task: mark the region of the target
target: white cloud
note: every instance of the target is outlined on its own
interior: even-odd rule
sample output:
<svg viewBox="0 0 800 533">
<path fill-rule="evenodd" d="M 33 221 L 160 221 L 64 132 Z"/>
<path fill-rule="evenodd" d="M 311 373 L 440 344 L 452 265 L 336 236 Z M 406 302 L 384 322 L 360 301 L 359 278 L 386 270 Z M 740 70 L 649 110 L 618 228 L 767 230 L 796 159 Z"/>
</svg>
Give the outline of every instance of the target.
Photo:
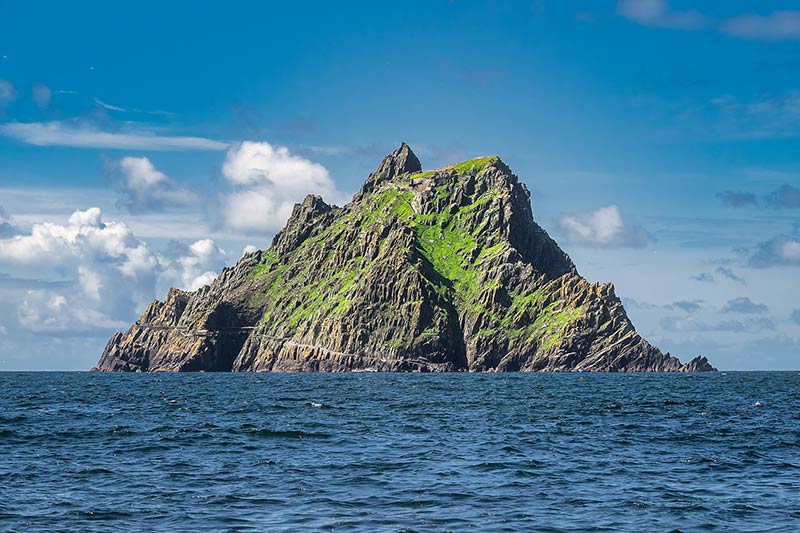
<svg viewBox="0 0 800 533">
<path fill-rule="evenodd" d="M 591 213 L 584 215 L 564 215 L 560 221 L 560 228 L 569 241 L 578 244 L 605 247 L 644 247 L 653 239 L 643 228 L 637 226 L 631 227 L 626 226 L 619 208 L 612 204 L 598 209 Z"/>
<path fill-rule="evenodd" d="M 17 318 L 20 324 L 26 329 L 36 332 L 82 332 L 97 329 L 124 329 L 128 324 L 124 321 L 116 321 L 104 314 L 94 309 L 81 306 L 75 300 L 64 295 L 50 291 L 35 290 L 28 292 L 18 309 Z"/>
<path fill-rule="evenodd" d="M 95 104 L 105 109 L 113 111 L 123 112 L 127 112 L 127 109 L 116 106 L 106 103 L 99 99 L 100 98 L 95 97 L 94 100 Z"/>
<path fill-rule="evenodd" d="M 243 256 L 248 255 L 248 254 L 257 252 L 259 250 L 256 246 L 252 245 L 246 245 L 243 250 L 242 255 Z"/>
<path fill-rule="evenodd" d="M 199 200 L 198 195 L 186 187 L 172 180 L 164 174 L 156 169 L 150 160 L 145 157 L 125 157 L 119 161 L 118 167 L 123 176 L 117 184 L 117 188 L 121 196 L 119 203 L 131 212 L 137 213 L 160 210 L 168 206 L 182 206 L 196 204 Z"/>
<path fill-rule="evenodd" d="M 32 86 L 32 94 L 33 98 L 40 110 L 45 111 L 49 106 L 51 101 L 52 95 L 52 90 L 44 84 L 38 83 L 34 83 Z"/>
<path fill-rule="evenodd" d="M 785 10 L 775 11 L 767 15 L 747 13 L 720 21 L 710 20 L 697 10 L 673 11 L 667 0 L 619 0 L 617 4 L 617 12 L 624 17 L 646 26 L 688 30 L 700 29 L 713 23 L 715 29 L 723 33 L 737 38 L 768 41 L 789 40 L 800 40 L 800 10 Z"/>
<path fill-rule="evenodd" d="M 172 117 L 176 114 L 168 111 L 156 110 L 146 110 L 130 108 L 126 108 L 110 104 L 96 97 L 95 96 L 94 102 L 97 106 L 106 110 L 124 113 L 134 113 L 154 115 L 159 115 L 167 117 Z"/>
<path fill-rule="evenodd" d="M 34 274 L 56 273 L 72 282 L 58 289 L 30 291 L 18 309 L 18 320 L 23 327 L 37 331 L 61 331 L 117 328 L 131 321 L 158 294 L 171 285 L 186 289 L 194 289 L 212 281 L 224 263 L 225 253 L 210 239 L 198 241 L 187 248 L 184 255 L 176 258 L 169 258 L 155 252 L 123 222 L 103 222 L 101 210 L 95 207 L 73 213 L 66 224 L 43 222 L 34 225 L 30 233 L 0 240 L 0 264 L 23 266 Z"/>
<path fill-rule="evenodd" d="M 800 39 L 800 11 L 790 11 L 776 11 L 768 15 L 750 14 L 744 14 L 723 22 L 720 27 L 721 31 L 733 36 L 747 39 L 764 40 L 792 40 Z"/>
<path fill-rule="evenodd" d="M 125 224 L 112 222 L 107 224 L 102 221 L 100 209 L 91 208 L 85 211 L 76 211 L 65 225 L 45 222 L 34 225 L 29 235 L 21 235 L 0 241 L 0 261 L 26 266 L 33 269 L 50 267 L 61 272 L 67 277 L 76 280 L 76 287 L 63 292 L 41 291 L 32 293 L 20 309 L 19 319 L 23 325 L 52 329 L 65 308 L 71 311 L 63 313 L 63 323 L 73 326 L 82 322 L 82 316 L 91 317 L 97 328 L 128 317 L 131 311 L 147 303 L 154 293 L 159 261 L 143 241 L 139 240 Z M 98 321 L 98 316 L 107 317 Z"/>
<path fill-rule="evenodd" d="M 23 123 L 13 122 L 0 125 L 0 134 L 30 144 L 40 146 L 60 146 L 86 148 L 167 151 L 210 151 L 227 149 L 229 144 L 219 141 L 200 137 L 166 136 L 135 126 L 128 126 L 128 129 L 117 132 L 102 131 L 93 126 L 72 122 L 53 121 L 38 123 Z"/>
<path fill-rule="evenodd" d="M 620 0 L 617 5 L 617 10 L 619 14 L 642 25 L 667 28 L 692 30 L 703 27 L 706 22 L 705 17 L 696 10 L 684 11 L 673 11 L 666 0 Z"/>
<path fill-rule="evenodd" d="M 323 166 L 291 153 L 284 147 L 277 147 L 265 142 L 243 142 L 229 150 L 222 170 L 225 177 L 235 190 L 222 198 L 222 215 L 224 224 L 231 229 L 253 232 L 272 232 L 281 228 L 291 214 L 294 204 L 301 201 L 308 194 L 320 194 L 330 203 L 343 203 L 347 198 L 336 187 L 328 172 Z"/>
<path fill-rule="evenodd" d="M 782 235 L 761 243 L 760 243 L 748 260 L 749 266 L 757 268 L 766 268 L 776 266 L 800 266 L 800 241 L 798 238 Z"/>
<path fill-rule="evenodd" d="M 212 282 L 217 277 L 217 273 L 225 266 L 226 253 L 211 239 L 203 239 L 189 245 L 187 254 L 179 258 L 164 272 L 167 279 L 174 280 L 172 284 L 176 285 L 187 290 L 195 290 Z"/>
</svg>

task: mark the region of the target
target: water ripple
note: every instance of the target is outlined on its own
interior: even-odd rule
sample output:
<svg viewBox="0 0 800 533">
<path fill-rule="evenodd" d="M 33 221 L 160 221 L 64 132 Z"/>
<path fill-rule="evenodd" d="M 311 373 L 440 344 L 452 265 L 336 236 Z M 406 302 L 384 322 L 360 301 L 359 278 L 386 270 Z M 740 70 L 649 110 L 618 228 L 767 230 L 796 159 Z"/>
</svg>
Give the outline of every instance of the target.
<svg viewBox="0 0 800 533">
<path fill-rule="evenodd" d="M 556 374 L 508 375 L 282 374 L 108 375 L 81 373 L 0 373 L 0 530 L 49 531 L 315 531 L 635 531 L 656 530 L 796 531 L 800 520 L 800 373 L 732 373 L 702 375 L 624 375 Z"/>
</svg>

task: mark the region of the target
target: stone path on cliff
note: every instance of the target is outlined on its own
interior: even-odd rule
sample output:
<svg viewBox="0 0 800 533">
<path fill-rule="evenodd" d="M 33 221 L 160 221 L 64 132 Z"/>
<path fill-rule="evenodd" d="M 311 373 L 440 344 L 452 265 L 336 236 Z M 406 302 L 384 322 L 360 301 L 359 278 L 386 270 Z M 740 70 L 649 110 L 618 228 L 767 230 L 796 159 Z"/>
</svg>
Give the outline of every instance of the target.
<svg viewBox="0 0 800 533">
<path fill-rule="evenodd" d="M 203 329 L 199 330 L 193 330 L 185 326 L 161 326 L 145 323 L 136 325 L 141 329 L 164 330 L 173 330 L 182 332 L 186 335 L 197 337 L 204 337 L 213 336 L 222 333 L 240 333 L 251 332 L 256 329 L 254 326 L 221 328 L 210 330 Z M 322 346 L 302 343 L 296 341 L 288 337 L 279 337 L 261 333 L 253 334 L 254 337 L 267 338 L 271 340 L 275 340 L 297 348 L 315 350 L 324 352 L 341 357 L 361 357 L 360 355 L 351 353 L 337 351 Z M 431 362 L 424 358 L 410 358 L 405 361 L 411 364 L 424 366 Z M 382 362 L 386 362 L 386 358 L 379 358 Z"/>
</svg>

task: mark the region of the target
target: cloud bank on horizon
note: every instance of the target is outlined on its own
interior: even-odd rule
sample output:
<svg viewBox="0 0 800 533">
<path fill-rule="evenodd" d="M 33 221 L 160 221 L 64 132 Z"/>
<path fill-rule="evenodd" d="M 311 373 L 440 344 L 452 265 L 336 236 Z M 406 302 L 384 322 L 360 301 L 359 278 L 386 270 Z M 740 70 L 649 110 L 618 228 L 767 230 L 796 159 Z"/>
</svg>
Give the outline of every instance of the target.
<svg viewBox="0 0 800 533">
<path fill-rule="evenodd" d="M 11 29 L 0 53 L 0 268 L 0 368 L 89 368 L 110 333 L 132 322 L 153 298 L 163 298 L 170 286 L 191 290 L 212 282 L 221 268 L 268 244 L 306 194 L 320 194 L 330 203 L 343 205 L 384 154 L 407 139 L 428 168 L 497 152 L 531 188 L 537 219 L 568 252 L 586 277 L 615 283 L 640 333 L 665 349 L 685 357 L 705 352 L 722 368 L 796 368 L 800 361 L 800 290 L 794 281 L 800 269 L 800 162 L 800 87 L 797 83 L 800 10 L 781 0 L 767 7 L 737 0 L 717 6 L 662 0 L 622 0 L 589 7 L 580 2 L 545 2 L 534 12 L 506 6 L 487 21 L 485 11 L 494 5 L 425 4 L 411 21 L 400 13 L 377 35 L 357 24 L 351 7 L 309 15 L 320 30 L 300 44 L 285 27 L 257 41 L 252 21 L 214 46 L 197 37 L 231 21 L 223 13 L 213 22 L 188 14 L 191 23 L 176 31 L 188 49 L 166 49 L 114 40 L 98 51 L 99 19 L 78 20 L 65 8 L 53 8 L 84 31 L 69 41 L 56 29 L 52 39 L 67 43 L 50 55 L 31 52 L 25 28 Z M 373 6 L 357 15 L 363 21 L 387 20 L 387 6 Z M 284 20 L 307 20 L 309 14 L 286 5 L 276 9 Z M 133 31 L 142 16 L 131 9 L 118 31 Z M 363 46 L 393 59 L 389 64 L 363 52 Z M 163 23 L 183 14 L 167 6 Z M 280 45 L 282 58 L 264 51 Z M 24 21 L 26 6 L 12 6 Z M 463 42 L 464 31 L 476 36 L 475 42 Z M 533 34 L 547 46 L 531 47 Z M 358 46 L 344 35 L 364 38 Z M 577 41 L 597 43 L 589 51 Z"/>
</svg>

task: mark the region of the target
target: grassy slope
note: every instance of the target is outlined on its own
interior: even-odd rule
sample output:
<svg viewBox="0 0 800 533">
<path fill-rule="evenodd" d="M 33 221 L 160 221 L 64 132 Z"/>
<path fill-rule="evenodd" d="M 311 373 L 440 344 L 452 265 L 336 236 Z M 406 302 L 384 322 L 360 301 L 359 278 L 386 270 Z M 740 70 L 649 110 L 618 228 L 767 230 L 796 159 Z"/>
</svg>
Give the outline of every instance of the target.
<svg viewBox="0 0 800 533">
<path fill-rule="evenodd" d="M 485 291 L 497 288 L 498 282 L 488 264 L 494 262 L 510 248 L 509 243 L 498 236 L 481 231 L 481 220 L 495 209 L 500 209 L 500 196 L 507 192 L 491 188 L 452 212 L 446 209 L 432 214 L 418 214 L 412 207 L 415 193 L 405 186 L 413 181 L 444 173 L 453 178 L 434 189 L 435 198 L 445 202 L 452 196 L 456 176 L 479 173 L 498 158 L 484 157 L 433 171 L 419 173 L 375 191 L 317 235 L 309 239 L 287 257 L 280 258 L 270 251 L 250 275 L 267 281 L 268 291 L 257 296 L 275 304 L 269 305 L 261 321 L 286 334 L 293 334 L 300 323 L 330 319 L 352 311 L 351 306 L 360 289 L 359 283 L 368 269 L 378 267 L 385 261 L 385 268 L 397 268 L 397 256 L 384 249 L 385 239 L 380 241 L 380 250 L 369 258 L 354 252 L 357 245 L 353 240 L 356 235 L 381 234 L 385 228 L 401 225 L 413 229 L 416 252 L 425 259 L 418 265 L 406 265 L 420 270 L 421 274 L 444 299 L 482 325 L 474 338 L 498 336 L 514 341 L 549 349 L 559 342 L 568 324 L 580 316 L 581 310 L 564 306 L 560 300 L 546 305 L 547 295 L 541 290 L 520 294 L 510 293 L 510 305 L 485 304 Z M 393 343 L 400 344 L 410 339 L 394 339 Z M 434 273 L 423 267 L 426 263 L 433 267 Z M 437 335 L 436 331 L 426 331 L 425 335 Z"/>
</svg>

